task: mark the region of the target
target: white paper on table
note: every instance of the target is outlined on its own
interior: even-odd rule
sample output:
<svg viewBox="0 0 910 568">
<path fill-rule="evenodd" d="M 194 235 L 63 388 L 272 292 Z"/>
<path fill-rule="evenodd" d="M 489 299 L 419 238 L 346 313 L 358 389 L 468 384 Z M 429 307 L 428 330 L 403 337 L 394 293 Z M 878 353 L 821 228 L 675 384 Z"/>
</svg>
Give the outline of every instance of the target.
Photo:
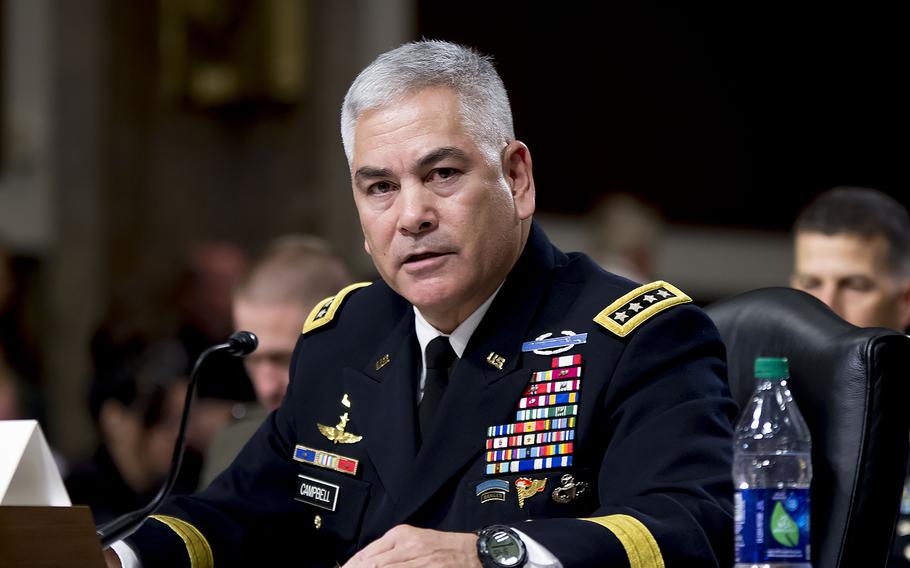
<svg viewBox="0 0 910 568">
<path fill-rule="evenodd" d="M 60 474 L 39 424 L 34 420 L 0 421 L 0 505 L 39 506 L 70 506 L 71 502 L 62 481 Z"/>
</svg>

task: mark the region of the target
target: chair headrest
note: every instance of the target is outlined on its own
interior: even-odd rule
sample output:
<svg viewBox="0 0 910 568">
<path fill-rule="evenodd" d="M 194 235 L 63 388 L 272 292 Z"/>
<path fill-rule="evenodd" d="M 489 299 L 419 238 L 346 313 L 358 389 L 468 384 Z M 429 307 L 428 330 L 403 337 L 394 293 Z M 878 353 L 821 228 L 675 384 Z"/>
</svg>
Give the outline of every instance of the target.
<svg viewBox="0 0 910 568">
<path fill-rule="evenodd" d="M 732 395 L 742 407 L 754 388 L 753 367 L 755 358 L 762 356 L 787 356 L 790 360 L 791 386 L 817 377 L 827 383 L 825 378 L 844 377 L 839 383 L 844 386 L 844 381 L 850 378 L 864 382 L 869 362 L 866 351 L 881 339 L 892 336 L 899 338 L 901 334 L 881 328 L 858 328 L 840 318 L 822 302 L 807 293 L 789 288 L 777 287 L 753 290 L 709 306 L 706 310 L 717 326 L 728 349 L 728 365 Z M 813 384 L 813 388 L 822 388 L 823 384 Z M 795 392 L 801 392 L 802 388 L 796 387 Z"/>
</svg>

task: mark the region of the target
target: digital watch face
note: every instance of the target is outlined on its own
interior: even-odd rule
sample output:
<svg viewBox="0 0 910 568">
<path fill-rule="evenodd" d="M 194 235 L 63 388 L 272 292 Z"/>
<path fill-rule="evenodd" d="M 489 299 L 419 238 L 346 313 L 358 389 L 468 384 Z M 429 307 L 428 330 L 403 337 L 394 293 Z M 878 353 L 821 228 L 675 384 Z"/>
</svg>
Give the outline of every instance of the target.
<svg viewBox="0 0 910 568">
<path fill-rule="evenodd" d="M 499 565 L 505 567 L 517 566 L 521 561 L 523 549 L 520 542 L 516 540 L 513 536 L 504 531 L 496 531 L 489 536 L 487 543 L 487 550 L 493 560 Z"/>
</svg>

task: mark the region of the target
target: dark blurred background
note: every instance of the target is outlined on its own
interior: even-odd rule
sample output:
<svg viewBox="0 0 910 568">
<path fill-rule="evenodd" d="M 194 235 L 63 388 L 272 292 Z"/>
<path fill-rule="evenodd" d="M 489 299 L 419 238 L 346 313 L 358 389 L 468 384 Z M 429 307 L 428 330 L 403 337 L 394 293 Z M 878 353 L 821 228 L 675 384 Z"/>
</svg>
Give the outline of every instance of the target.
<svg viewBox="0 0 910 568">
<path fill-rule="evenodd" d="M 4 0 L 0 2 L 0 79 L 3 89 L 0 177 L 0 239 L 14 261 L 15 299 L 4 314 L 18 373 L 29 386 L 31 415 L 40 415 L 53 444 L 70 459 L 86 454 L 94 442 L 84 396 L 92 371 L 89 342 L 101 324 L 124 313 L 139 314 L 164 330 L 180 318 L 178 296 L 191 252 L 202 243 L 230 243 L 249 255 L 276 235 L 294 231 L 324 236 L 343 254 L 361 278 L 373 277 L 353 207 L 337 123 L 341 98 L 356 73 L 379 53 L 406 41 L 424 37 L 462 41 L 494 56 L 511 95 L 517 135 L 532 148 L 538 192 L 539 218 L 557 244 L 598 254 L 597 238 L 621 238 L 648 222 L 660 226 L 648 240 L 654 275 L 675 283 L 703 303 L 753 287 L 786 283 L 790 262 L 788 230 L 798 210 L 821 189 L 846 184 L 878 187 L 910 206 L 907 171 L 897 160 L 907 154 L 903 85 L 909 43 L 896 9 L 783 7 L 634 9 L 615 2 L 592 6 L 493 2 L 241 0 L 83 0 Z M 600 217 L 605 196 L 632 195 L 639 207 Z M 602 237 L 605 226 L 621 236 Z"/>
</svg>

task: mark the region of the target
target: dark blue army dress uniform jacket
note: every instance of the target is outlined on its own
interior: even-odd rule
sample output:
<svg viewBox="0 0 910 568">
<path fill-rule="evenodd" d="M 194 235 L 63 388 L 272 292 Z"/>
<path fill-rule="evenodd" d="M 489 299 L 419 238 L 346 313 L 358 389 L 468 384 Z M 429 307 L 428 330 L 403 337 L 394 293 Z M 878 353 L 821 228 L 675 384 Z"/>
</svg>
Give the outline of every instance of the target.
<svg viewBox="0 0 910 568">
<path fill-rule="evenodd" d="M 351 286 L 317 306 L 308 319 L 291 367 L 291 382 L 282 407 L 272 414 L 230 467 L 199 495 L 175 498 L 129 540 L 146 566 L 266 565 L 270 559 L 285 559 L 281 566 L 334 566 L 400 523 L 466 533 L 494 523 L 511 525 L 545 546 L 566 566 L 728 566 L 732 564 L 731 420 L 736 412 L 725 382 L 724 348 L 712 323 L 681 291 L 661 281 L 643 287 L 599 269 L 587 256 L 559 252 L 535 224 L 526 247 L 452 371 L 432 428 L 418 440 L 416 410 L 420 358 L 412 306 L 382 282 Z"/>
</svg>

